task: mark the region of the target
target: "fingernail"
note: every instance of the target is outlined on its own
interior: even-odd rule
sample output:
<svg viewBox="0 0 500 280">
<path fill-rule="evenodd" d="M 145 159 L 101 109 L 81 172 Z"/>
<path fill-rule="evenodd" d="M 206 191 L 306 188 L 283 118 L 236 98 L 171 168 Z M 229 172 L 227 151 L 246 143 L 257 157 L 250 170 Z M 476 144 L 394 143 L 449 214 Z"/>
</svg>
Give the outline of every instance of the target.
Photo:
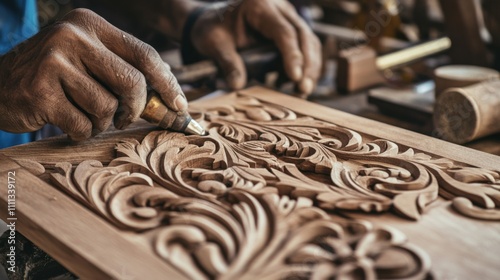
<svg viewBox="0 0 500 280">
<path fill-rule="evenodd" d="M 314 84 L 312 79 L 307 77 L 303 79 L 300 84 L 300 90 L 304 93 L 309 94 L 313 91 L 314 87 Z"/>
<path fill-rule="evenodd" d="M 297 97 L 303 99 L 307 99 L 309 96 L 309 94 L 305 93 L 300 93 L 302 94 L 298 94 Z"/>
<path fill-rule="evenodd" d="M 127 125 L 125 121 L 124 122 L 124 118 L 122 118 L 118 119 L 115 123 L 115 127 L 120 130 L 121 130 L 125 129 Z"/>
<path fill-rule="evenodd" d="M 295 81 L 297 81 L 301 79 L 303 74 L 302 69 L 300 66 L 294 66 L 292 70 L 292 75 L 291 79 Z"/>
<path fill-rule="evenodd" d="M 130 125 L 132 121 L 130 115 L 128 114 L 123 113 L 121 114 L 115 115 L 114 123 L 116 128 L 120 130 L 126 129 L 125 128 L 129 125 Z"/>
<path fill-rule="evenodd" d="M 92 138 L 93 137 L 97 135 L 103 131 L 97 128 L 93 128 L 92 131 L 91 136 L 92 134 Z"/>
<path fill-rule="evenodd" d="M 71 134 L 73 135 L 68 134 L 67 136 L 71 141 L 78 142 L 82 141 L 90 137 L 92 135 L 80 134 Z"/>
<path fill-rule="evenodd" d="M 174 103 L 175 107 L 176 106 L 177 111 L 186 111 L 188 107 L 188 105 L 187 101 L 183 96 L 179 95 L 175 98 Z"/>
<path fill-rule="evenodd" d="M 241 75 L 239 71 L 235 70 L 234 69 L 227 77 L 227 81 L 231 89 L 239 89 L 243 87 L 241 80 Z"/>
</svg>

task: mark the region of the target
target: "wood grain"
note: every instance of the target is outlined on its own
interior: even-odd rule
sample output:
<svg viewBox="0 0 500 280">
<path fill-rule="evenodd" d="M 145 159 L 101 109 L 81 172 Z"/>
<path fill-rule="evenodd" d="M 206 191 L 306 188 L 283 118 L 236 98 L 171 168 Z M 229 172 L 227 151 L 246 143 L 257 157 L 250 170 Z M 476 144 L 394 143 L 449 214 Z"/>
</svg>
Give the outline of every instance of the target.
<svg viewBox="0 0 500 280">
<path fill-rule="evenodd" d="M 118 246 L 132 248 L 117 257 L 128 267 L 135 268 L 137 264 L 130 261 L 130 251 L 139 248 L 146 256 L 144 260 L 161 269 L 173 269 L 187 278 L 256 279 L 301 278 L 322 279 L 331 277 L 346 278 L 424 279 L 431 274 L 443 276 L 451 266 L 455 275 L 469 280 L 473 276 L 483 278 L 499 271 L 495 268 L 482 272 L 475 266 L 447 265 L 448 260 L 457 261 L 466 250 L 470 257 L 490 248 L 480 240 L 482 236 L 494 243 L 498 241 L 500 190 L 499 158 L 302 101 L 260 88 L 254 88 L 215 99 L 191 103 L 192 116 L 207 128 L 208 136 L 191 136 L 165 131 L 152 131 L 141 137 L 133 134 L 129 138 L 120 132 L 95 143 L 98 149 L 82 154 L 67 155 L 54 163 L 53 148 L 39 158 L 49 169 L 41 177 L 66 194 L 57 193 L 72 204 L 64 204 L 57 210 L 63 225 L 82 224 L 68 221 L 70 213 L 86 212 L 81 220 L 95 219 L 106 226 L 103 241 L 115 234 L 124 244 L 110 244 L 109 250 L 122 250 Z M 75 272 L 96 267 L 97 252 L 84 254 L 84 244 L 46 229 L 42 234 L 70 246 L 87 262 L 66 264 Z M 38 219 L 47 219 L 49 212 L 43 199 L 39 200 Z M 20 164 L 39 173 L 39 167 L 22 156 L 17 159 Z M 32 192 L 27 199 L 36 199 L 50 194 L 45 183 L 40 192 Z M 467 250 L 448 241 L 463 238 L 460 234 L 467 234 Z M 47 246 L 43 248 L 60 260 L 66 254 Z M 498 261 L 492 250 L 486 254 L 492 262 Z M 36 233 L 27 227 L 28 237 L 38 238 Z M 476 226 L 460 232 L 452 228 Z M 453 200 L 453 208 L 449 207 L 444 200 Z M 32 210 L 25 209 L 26 215 L 35 215 Z M 106 267 L 99 266 L 103 273 L 109 273 Z M 91 159 L 97 155 L 105 160 Z M 492 229 L 483 232 L 485 225 Z M 152 279 L 159 278 L 151 271 Z M 28 154 L 29 144 L 23 154 Z"/>
<path fill-rule="evenodd" d="M 160 279 L 165 275 L 169 275 L 176 279 L 183 279 L 183 276 L 139 247 L 131 248 L 132 243 L 126 237 L 124 233 L 118 231 L 100 218 L 45 182 L 36 177 L 5 156 L 0 155 L 0 178 L 1 182 L 7 182 L 8 172 L 15 172 L 16 184 L 16 229 L 41 248 L 57 259 L 62 264 L 83 279 L 132 279 Z M 7 221 L 7 187 L 1 187 L 0 192 L 0 218 Z"/>
<path fill-rule="evenodd" d="M 461 88 L 451 88 L 445 91 L 437 100 L 435 106 L 434 123 L 437 131 L 442 138 L 448 141 L 461 144 L 479 138 L 497 133 L 500 133 L 500 110 L 498 110 L 500 103 L 500 92 L 497 91 L 500 86 L 500 80 L 493 80 Z"/>
</svg>

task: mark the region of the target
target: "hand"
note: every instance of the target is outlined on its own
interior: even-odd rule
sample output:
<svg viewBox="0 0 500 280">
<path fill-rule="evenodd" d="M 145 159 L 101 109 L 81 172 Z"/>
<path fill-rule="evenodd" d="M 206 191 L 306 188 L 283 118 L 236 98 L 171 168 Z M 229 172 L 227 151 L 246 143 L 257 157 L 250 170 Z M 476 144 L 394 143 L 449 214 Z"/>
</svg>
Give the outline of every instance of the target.
<svg viewBox="0 0 500 280">
<path fill-rule="evenodd" d="M 282 54 L 285 70 L 290 79 L 296 82 L 300 91 L 306 94 L 310 94 L 314 88 L 320 74 L 321 64 L 321 46 L 318 39 L 296 12 L 294 7 L 286 0 L 246 0 L 234 3 L 207 11 L 199 18 L 193 27 L 192 38 L 193 43 L 199 52 L 214 59 L 222 69 L 230 87 L 234 89 L 241 89 L 246 83 L 246 76 L 244 64 L 237 52 L 237 48 L 247 47 L 254 42 L 250 29 L 273 41 Z"/>
<path fill-rule="evenodd" d="M 57 125 L 74 140 L 80 140 L 88 138 L 93 134 L 106 130 L 114 119 L 115 127 L 122 129 L 139 118 L 145 106 L 147 95 L 146 91 L 147 83 L 159 93 L 167 106 L 176 111 L 183 111 L 187 109 L 187 102 L 175 78 L 152 47 L 113 26 L 93 12 L 83 9 L 77 9 L 67 14 L 61 21 L 46 29 L 0 58 L 0 129 L 12 132 L 24 132 L 37 130 L 47 123 Z"/>
</svg>

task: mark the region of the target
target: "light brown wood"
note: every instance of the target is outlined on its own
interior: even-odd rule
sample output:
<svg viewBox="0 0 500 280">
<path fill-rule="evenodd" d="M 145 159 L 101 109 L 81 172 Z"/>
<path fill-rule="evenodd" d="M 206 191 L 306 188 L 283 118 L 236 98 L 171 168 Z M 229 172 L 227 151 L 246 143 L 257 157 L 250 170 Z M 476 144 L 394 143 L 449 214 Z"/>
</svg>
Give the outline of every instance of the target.
<svg viewBox="0 0 500 280">
<path fill-rule="evenodd" d="M 50 185 L 33 175 L 11 160 L 0 154 L 0 179 L 3 183 L 8 181 L 8 176 L 14 177 L 16 186 L 15 215 L 9 217 L 7 209 L 7 189 L 6 184 L 0 188 L 0 208 L 4 210 L 0 212 L 0 218 L 7 222 L 15 222 L 16 229 L 56 259 L 62 264 L 83 279 L 128 279 L 159 279 L 163 275 L 168 275 L 176 279 L 183 279 L 182 275 L 150 254 L 145 250 L 139 247 L 132 247 L 133 243 L 126 233 L 119 231 L 79 204 Z"/>
<path fill-rule="evenodd" d="M 375 50 L 367 46 L 361 46 L 339 51 L 337 76 L 336 81 L 338 89 L 342 91 L 351 92 L 374 86 L 383 82 L 384 78 L 381 72 L 385 70 L 403 66 L 407 64 L 438 53 L 447 50 L 451 45 L 450 39 L 445 37 L 402 49 L 382 56 L 377 57 Z"/>
<path fill-rule="evenodd" d="M 436 101 L 434 113 L 434 124 L 439 136 L 446 140 L 457 143 L 465 143 L 473 140 L 479 138 L 500 132 L 500 80 L 493 80 L 463 88 L 451 88 L 444 92 Z"/>
<path fill-rule="evenodd" d="M 442 92 L 450 88 L 464 87 L 472 85 L 480 82 L 497 79 L 500 77 L 500 74 L 496 70 L 488 68 L 469 65 L 449 65 L 440 67 L 434 70 L 435 92 L 436 100 Z"/>
<path fill-rule="evenodd" d="M 72 162 L 53 161 L 55 147 L 43 154 L 38 143 L 24 146 L 27 155 L 31 145 L 38 151 L 37 160 L 49 168 L 41 177 L 64 194 L 43 183 L 41 189 L 20 198 L 25 206 L 35 199 L 38 212 L 27 206 L 18 210 L 33 219 L 26 224 L 47 220 L 58 210 L 59 228 L 69 224 L 77 230 L 84 225 L 79 222 L 96 219 L 105 240 L 115 235 L 120 244 L 109 242 L 108 253 L 122 250 L 126 256 L 117 253 L 115 258 L 132 270 L 138 265 L 129 259 L 136 248 L 144 253 L 144 260 L 158 269 L 172 269 L 189 278 L 254 279 L 352 277 L 398 279 L 424 279 L 430 275 L 449 275 L 447 269 L 453 269 L 453 276 L 464 279 L 485 278 L 500 272 L 494 265 L 483 271 L 455 264 L 456 260 L 486 257 L 489 262 L 499 262 L 498 255 L 491 245 L 499 243 L 500 182 L 500 158 L 323 107 L 261 88 L 253 88 L 214 99 L 191 103 L 192 116 L 207 127 L 208 136 L 190 136 L 164 131 L 153 131 L 144 136 L 125 137 L 117 131 L 114 148 L 107 144 L 90 151 L 94 157 L 105 158 L 102 163 L 84 154 L 73 154 Z M 40 235 L 64 244 L 86 261 L 75 264 L 68 260 L 64 264 L 77 273 L 98 266 L 104 275 L 112 273 L 103 265 L 97 265 L 100 251 L 85 252 L 87 245 L 63 234 L 44 229 Z M 36 173 L 41 167 L 8 149 L 1 151 Z M 57 201 L 65 201 L 61 208 L 50 207 L 45 202 L 54 192 L 58 192 Z M 467 251 L 459 244 L 441 247 L 440 242 L 467 238 Z M 45 239 L 35 239 L 39 231 L 26 227 L 21 230 L 38 244 Z M 153 269 L 145 279 L 141 269 L 138 280 L 166 278 Z M 66 257 L 65 252 L 44 246 L 58 261 Z M 456 228 L 467 227 L 465 231 L 454 231 L 442 223 L 451 217 Z M 85 213 L 77 223 L 73 217 L 81 211 Z M 433 238 L 422 238 L 430 229 Z M 449 207 L 444 200 L 453 200 L 453 208 Z M 84 232 L 94 233 L 92 226 Z M 37 179 L 26 184 L 39 184 Z M 102 140 L 108 144 L 113 137 Z"/>
<path fill-rule="evenodd" d="M 367 46 L 361 46 L 339 51 L 338 66 L 336 81 L 337 88 L 342 92 L 351 92 L 355 91 L 379 84 L 384 83 L 384 78 L 381 73 L 376 64 L 377 55 L 374 49 Z"/>
</svg>

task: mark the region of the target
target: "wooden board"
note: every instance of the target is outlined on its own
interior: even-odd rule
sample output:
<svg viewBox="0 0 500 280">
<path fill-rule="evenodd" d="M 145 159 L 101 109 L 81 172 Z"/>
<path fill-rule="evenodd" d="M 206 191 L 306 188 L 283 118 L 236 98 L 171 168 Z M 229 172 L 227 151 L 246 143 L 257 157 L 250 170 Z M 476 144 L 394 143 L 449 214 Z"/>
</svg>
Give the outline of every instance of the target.
<svg viewBox="0 0 500 280">
<path fill-rule="evenodd" d="M 428 277 L 466 279 L 495 279 L 500 273 L 500 181 L 500 158 L 300 100 L 261 88 L 252 88 L 237 93 L 191 103 L 192 116 L 208 128 L 208 136 L 191 136 L 163 131 L 151 131 L 152 127 L 142 123 L 128 131 L 112 131 L 87 142 L 72 145 L 60 138 L 0 151 L 5 157 L 0 160 L 0 177 L 5 182 L 8 171 L 16 171 L 16 207 L 18 230 L 72 271 L 83 278 L 174 279 L 190 278 L 253 279 L 353 277 L 397 279 L 424 279 Z M 0 188 L 1 206 L 5 210 L 7 189 Z M 6 219 L 6 212 L 1 212 L 0 217 Z"/>
</svg>

